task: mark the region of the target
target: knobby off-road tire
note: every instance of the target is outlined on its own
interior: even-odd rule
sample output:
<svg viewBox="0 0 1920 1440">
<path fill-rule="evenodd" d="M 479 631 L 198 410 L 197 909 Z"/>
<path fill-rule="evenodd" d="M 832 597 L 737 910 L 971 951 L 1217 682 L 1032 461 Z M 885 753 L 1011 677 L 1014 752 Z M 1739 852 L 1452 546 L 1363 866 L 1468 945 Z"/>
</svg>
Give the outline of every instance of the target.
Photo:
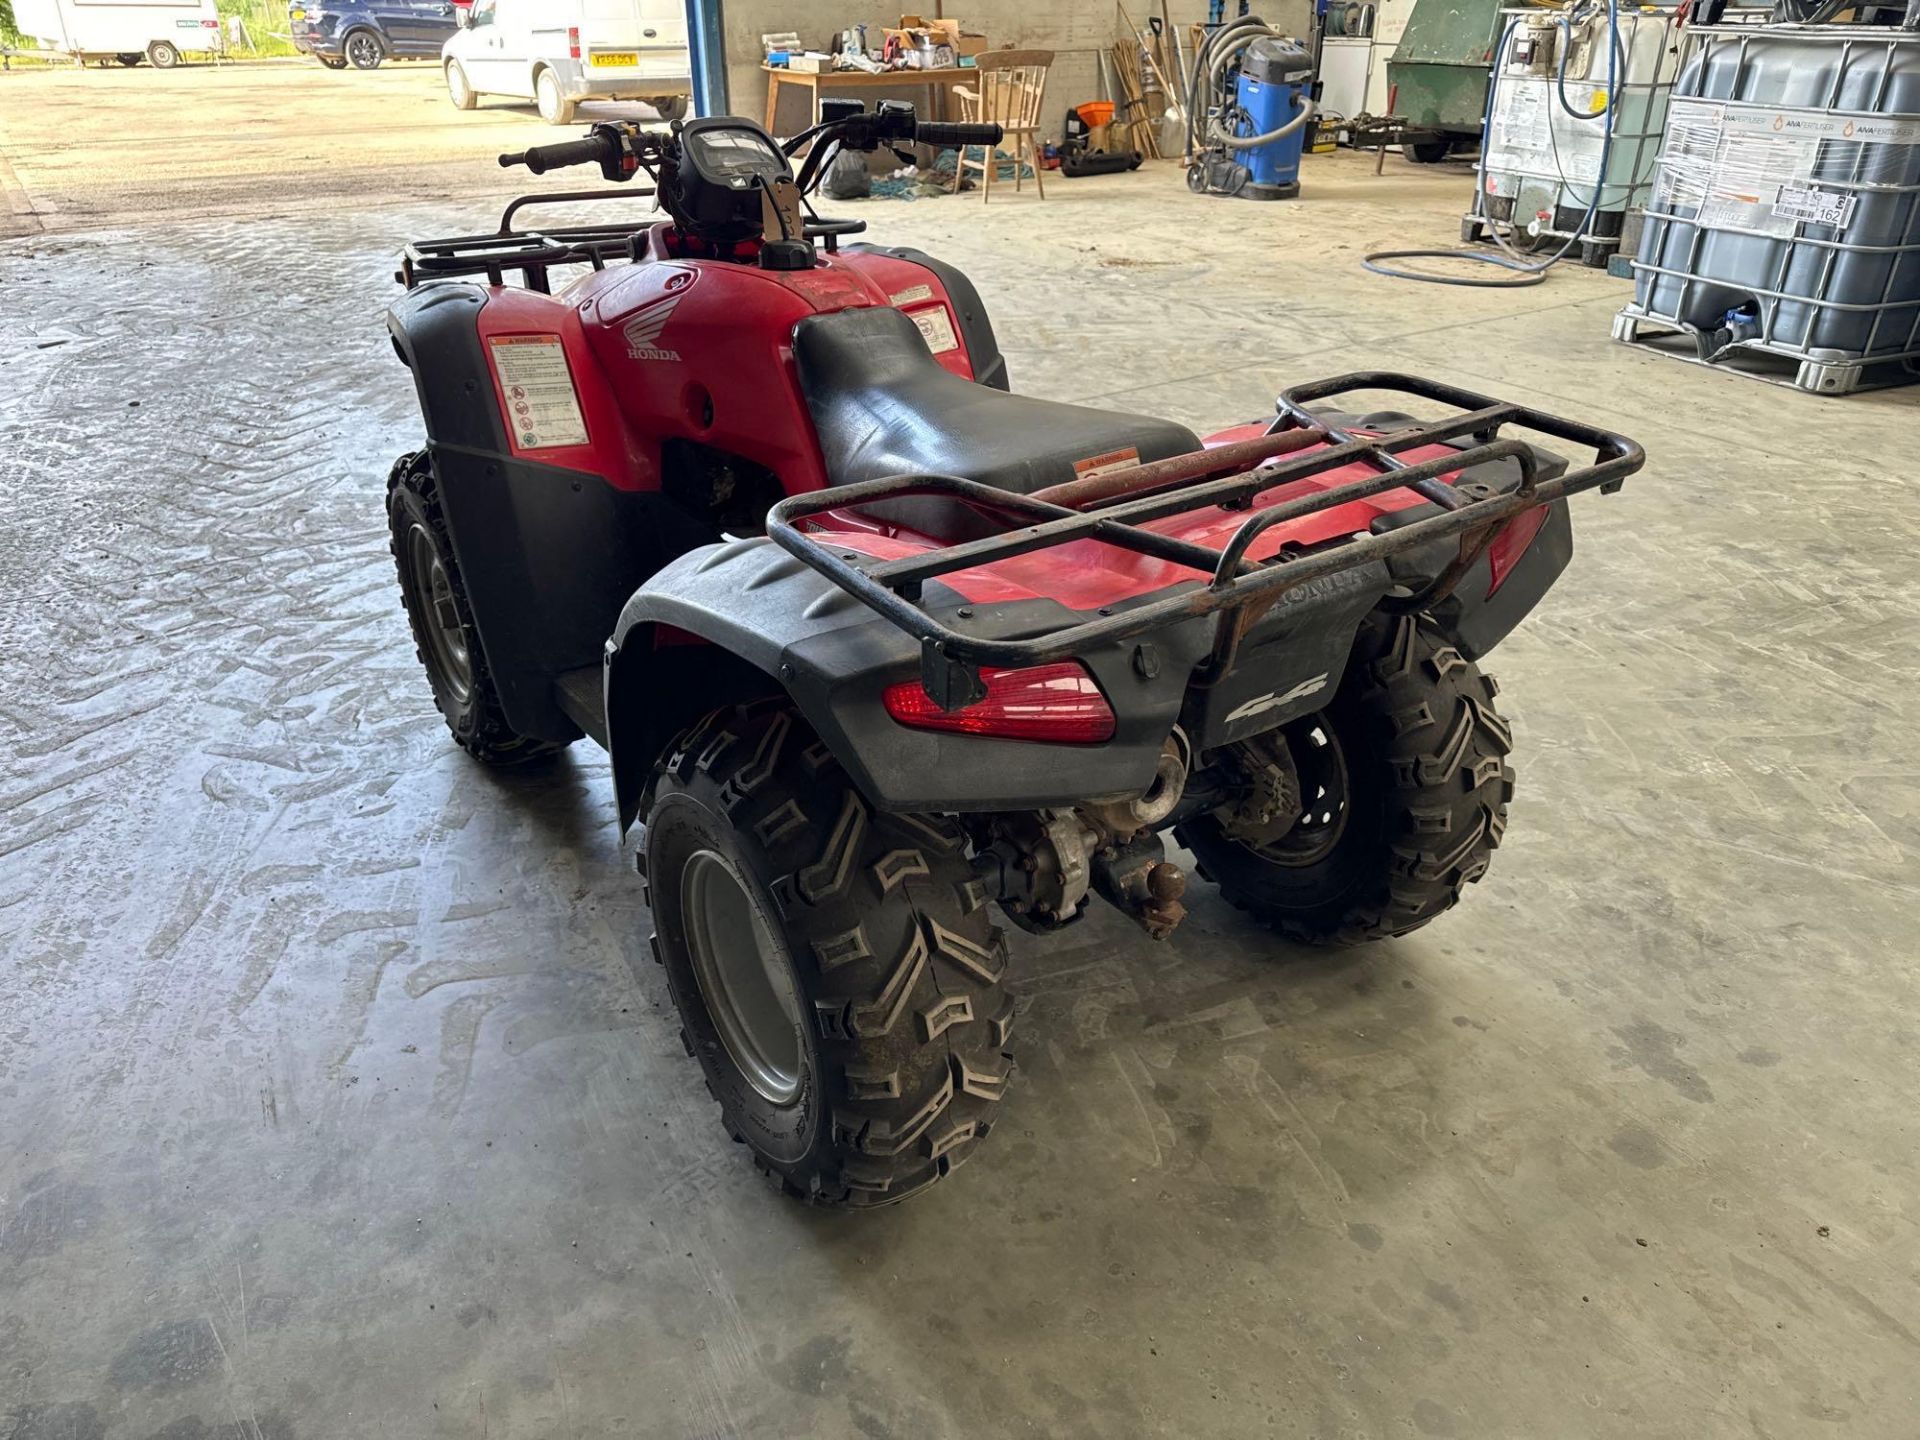
<svg viewBox="0 0 1920 1440">
<path fill-rule="evenodd" d="M 1295 942 L 1345 945 L 1405 934 L 1428 923 L 1458 902 L 1464 886 L 1481 878 L 1504 831 L 1513 788 L 1510 728 L 1495 710 L 1496 685 L 1428 623 L 1409 616 L 1374 615 L 1363 626 L 1337 696 L 1318 719 L 1338 744 L 1346 791 L 1345 823 L 1323 857 L 1288 865 L 1229 836 L 1215 817 L 1206 815 L 1179 828 L 1178 837 L 1196 856 L 1202 877 L 1217 883 L 1225 897 Z"/>
<path fill-rule="evenodd" d="M 657 771 L 643 863 L 657 934 L 651 939 L 683 1022 L 682 1040 L 700 1065 L 730 1134 L 784 1193 L 825 1205 L 870 1206 L 898 1201 L 950 1173 L 986 1135 L 1010 1078 L 1013 1000 L 1002 987 L 1008 960 L 957 826 L 943 817 L 887 815 L 871 810 L 829 752 L 782 701 L 717 711 L 678 739 Z M 759 911 L 769 975 L 786 976 L 786 1079 L 790 1094 L 756 1063 L 781 1045 L 763 1045 L 742 1064 L 738 1002 L 756 987 L 751 976 L 730 990 L 713 977 L 712 911 L 708 887 L 724 875 L 739 886 L 739 903 Z"/>
<path fill-rule="evenodd" d="M 430 456 L 424 450 L 400 457 L 387 480 L 390 538 L 405 609 L 416 645 L 416 654 L 426 672 L 436 704 L 458 744 L 478 760 L 496 766 L 519 764 L 564 748 L 559 744 L 518 735 L 505 719 L 449 539 Z"/>
</svg>

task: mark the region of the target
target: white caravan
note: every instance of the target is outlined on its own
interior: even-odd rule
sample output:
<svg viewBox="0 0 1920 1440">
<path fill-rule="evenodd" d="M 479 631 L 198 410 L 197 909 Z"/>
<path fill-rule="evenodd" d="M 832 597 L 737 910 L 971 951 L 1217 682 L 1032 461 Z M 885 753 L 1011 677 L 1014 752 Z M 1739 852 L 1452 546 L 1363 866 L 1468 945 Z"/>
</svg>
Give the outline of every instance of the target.
<svg viewBox="0 0 1920 1440">
<path fill-rule="evenodd" d="M 209 52 L 219 47 L 220 20 L 213 0 L 13 0 L 16 27 L 23 36 L 37 39 L 49 49 L 84 60 L 118 59 L 122 64 L 135 65 L 143 58 L 159 69 L 171 68 L 181 62 L 182 51 Z"/>
</svg>

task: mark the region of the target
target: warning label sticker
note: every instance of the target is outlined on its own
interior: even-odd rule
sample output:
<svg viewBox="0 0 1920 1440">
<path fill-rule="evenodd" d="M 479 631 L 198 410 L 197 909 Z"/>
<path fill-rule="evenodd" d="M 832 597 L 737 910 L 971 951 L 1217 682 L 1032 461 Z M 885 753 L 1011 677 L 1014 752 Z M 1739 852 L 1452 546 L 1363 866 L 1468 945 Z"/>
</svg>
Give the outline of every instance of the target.
<svg viewBox="0 0 1920 1440">
<path fill-rule="evenodd" d="M 897 308 L 934 299 L 934 293 L 930 284 L 919 284 L 890 296 L 890 303 Z"/>
<path fill-rule="evenodd" d="M 1076 478 L 1086 479 L 1139 465 L 1140 457 L 1136 448 L 1128 448 L 1082 459 L 1074 463 L 1073 468 Z"/>
<path fill-rule="evenodd" d="M 506 416 L 516 448 L 527 450 L 585 444 L 589 438 L 561 340 L 552 334 L 493 337 L 489 343 L 495 370 L 506 407 Z"/>
<path fill-rule="evenodd" d="M 907 313 L 920 331 L 930 350 L 936 355 L 959 349 L 960 343 L 948 313 L 944 306 L 935 306 Z"/>
</svg>

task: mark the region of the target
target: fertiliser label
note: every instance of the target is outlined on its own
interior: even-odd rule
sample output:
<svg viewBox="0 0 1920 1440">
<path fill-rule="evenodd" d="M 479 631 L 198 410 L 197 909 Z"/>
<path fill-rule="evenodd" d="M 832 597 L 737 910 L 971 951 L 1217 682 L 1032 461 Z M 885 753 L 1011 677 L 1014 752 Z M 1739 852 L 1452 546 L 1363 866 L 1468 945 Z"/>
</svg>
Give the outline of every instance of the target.
<svg viewBox="0 0 1920 1440">
<path fill-rule="evenodd" d="M 489 344 L 515 447 L 526 450 L 585 444 L 589 439 L 561 340 L 551 334 L 493 337 Z"/>
<path fill-rule="evenodd" d="M 1897 116 L 1845 114 L 1699 101 L 1684 102 L 1714 114 L 1722 128 L 1733 133 L 1764 134 L 1805 139 L 1851 141 L 1863 144 L 1891 144 L 1908 145 L 1920 143 L 1920 120 Z"/>
<path fill-rule="evenodd" d="M 1607 92 L 1599 85 L 1571 83 L 1566 87 L 1567 102 L 1579 115 L 1569 115 L 1551 96 L 1548 81 L 1503 78 L 1496 95 L 1494 117 L 1488 132 L 1486 166 L 1489 178 L 1501 172 L 1551 180 L 1558 184 L 1575 181 L 1589 186 L 1598 180 L 1601 127 L 1590 117 L 1596 107 L 1604 112 Z M 1502 193 L 1489 184 L 1489 193 Z"/>
<path fill-rule="evenodd" d="M 1920 142 L 1920 121 L 1902 117 L 1838 114 L 1690 99 L 1671 103 L 1654 209 L 1694 208 L 1701 227 L 1791 239 L 1802 223 L 1844 229 L 1854 216 L 1857 195 L 1820 187 L 1845 183 L 1889 184 L 1911 171 L 1909 147 Z"/>
</svg>

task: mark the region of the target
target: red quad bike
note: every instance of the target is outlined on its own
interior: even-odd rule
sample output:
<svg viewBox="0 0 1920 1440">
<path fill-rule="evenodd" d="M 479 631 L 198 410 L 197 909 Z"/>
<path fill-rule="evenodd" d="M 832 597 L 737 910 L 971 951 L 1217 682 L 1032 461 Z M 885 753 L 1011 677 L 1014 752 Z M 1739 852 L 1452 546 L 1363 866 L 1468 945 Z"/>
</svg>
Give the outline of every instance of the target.
<svg viewBox="0 0 1920 1440">
<path fill-rule="evenodd" d="M 495 234 L 411 245 L 388 326 L 417 387 L 429 443 L 393 467 L 388 512 L 404 601 L 435 698 L 460 745 L 486 764 L 519 763 L 589 735 L 609 751 L 622 827 L 642 822 L 653 947 L 727 1129 L 786 1192 L 825 1204 L 896 1201 L 953 1170 L 988 1132 L 1008 1084 L 1015 1011 L 996 906 L 1024 930 L 1046 935 L 1080 920 L 1095 894 L 1162 938 L 1180 921 L 1186 879 L 1164 848 L 1170 830 L 1224 895 L 1292 941 L 1349 943 L 1405 934 L 1441 914 L 1484 872 L 1507 821 L 1510 734 L 1477 663 L 1538 603 L 1571 558 L 1569 495 L 1617 488 L 1645 457 L 1624 437 L 1430 381 L 1372 372 L 1294 387 L 1267 419 L 1203 439 L 1174 422 L 1015 396 L 976 288 L 957 270 L 915 250 L 840 243 L 864 225 L 817 218 L 803 201 L 835 148 L 992 142 L 995 126 L 917 124 L 910 106 L 823 102 L 823 121 L 782 147 L 749 121 L 710 117 L 659 131 L 602 123 L 587 138 L 501 158 L 534 170 L 593 162 L 611 181 L 649 172 L 664 219 L 537 229 L 513 223 L 535 201 L 620 200 L 631 188 L 516 199 Z M 1308 408 L 1356 391 L 1399 392 L 1448 409 L 1442 420 Z M 1594 452 L 1584 469 L 1504 433 L 1514 427 Z M 554 270 L 586 267 L 556 292 Z"/>
</svg>

